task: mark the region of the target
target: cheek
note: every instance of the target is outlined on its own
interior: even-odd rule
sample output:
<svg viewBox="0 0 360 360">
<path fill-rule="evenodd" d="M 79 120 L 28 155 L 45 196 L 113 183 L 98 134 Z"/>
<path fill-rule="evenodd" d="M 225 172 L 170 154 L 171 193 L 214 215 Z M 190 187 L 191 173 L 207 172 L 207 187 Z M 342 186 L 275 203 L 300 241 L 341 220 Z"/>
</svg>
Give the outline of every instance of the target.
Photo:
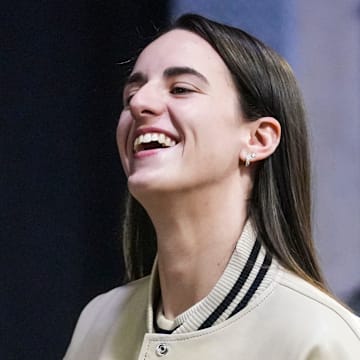
<svg viewBox="0 0 360 360">
<path fill-rule="evenodd" d="M 123 113 L 120 116 L 116 132 L 116 138 L 118 149 L 120 156 L 123 168 L 126 174 L 128 174 L 129 168 L 128 163 L 129 165 L 128 152 L 128 139 L 131 128 L 131 119 L 128 117 Z"/>
</svg>

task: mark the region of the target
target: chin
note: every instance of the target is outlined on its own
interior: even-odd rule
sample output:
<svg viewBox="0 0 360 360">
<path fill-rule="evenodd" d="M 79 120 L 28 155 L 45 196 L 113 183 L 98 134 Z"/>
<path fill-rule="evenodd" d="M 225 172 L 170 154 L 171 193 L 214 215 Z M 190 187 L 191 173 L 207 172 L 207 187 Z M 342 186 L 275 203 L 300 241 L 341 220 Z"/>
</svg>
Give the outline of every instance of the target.
<svg viewBox="0 0 360 360">
<path fill-rule="evenodd" d="M 153 194 L 158 194 L 162 192 L 170 186 L 161 180 L 159 182 L 159 177 L 155 176 L 145 176 L 141 176 L 138 174 L 133 174 L 128 177 L 128 187 L 129 191 L 135 198 L 142 197 L 150 196 Z"/>
<path fill-rule="evenodd" d="M 151 174 L 147 173 L 146 176 L 141 176 L 138 172 L 137 174 L 133 174 L 128 177 L 128 188 L 133 197 L 137 199 L 141 203 L 147 199 L 158 199 L 166 197 L 171 194 L 174 195 L 178 193 L 184 186 L 184 184 L 180 184 L 179 177 L 172 178 L 168 173 L 167 176 L 155 173 Z"/>
</svg>

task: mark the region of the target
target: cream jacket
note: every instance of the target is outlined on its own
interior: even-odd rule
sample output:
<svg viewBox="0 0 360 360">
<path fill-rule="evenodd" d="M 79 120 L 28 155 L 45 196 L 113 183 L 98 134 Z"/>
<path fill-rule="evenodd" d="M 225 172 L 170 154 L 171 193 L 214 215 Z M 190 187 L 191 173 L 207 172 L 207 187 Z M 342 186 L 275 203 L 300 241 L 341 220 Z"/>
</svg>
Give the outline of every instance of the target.
<svg viewBox="0 0 360 360">
<path fill-rule="evenodd" d="M 157 360 L 161 358 L 165 360 L 222 360 L 226 359 L 253 360 L 360 360 L 360 320 L 336 301 L 299 277 L 283 269 L 274 259 L 266 272 L 260 285 L 243 308 L 232 316 L 222 320 L 220 318 L 211 326 L 200 330 L 192 328 L 196 322 L 190 314 L 184 325 L 172 334 L 158 334 L 154 332 L 153 300 L 158 286 L 156 268 L 152 275 L 115 289 L 92 300 L 83 311 L 78 321 L 71 343 L 63 360 Z M 241 259 L 249 256 L 253 239 L 250 235 L 245 240 L 241 238 L 239 242 L 241 248 L 237 249 L 240 261 L 237 266 L 242 266 Z M 249 289 L 256 279 L 259 272 L 255 263 L 243 289 L 239 291 L 239 300 L 243 302 Z M 220 282 L 225 281 L 231 270 L 227 268 Z M 201 309 L 202 303 L 199 309 L 205 313 L 209 305 Z M 220 288 L 215 287 L 209 298 Z M 259 258 L 265 249 L 260 249 Z M 230 265 L 236 262 L 233 258 Z"/>
</svg>

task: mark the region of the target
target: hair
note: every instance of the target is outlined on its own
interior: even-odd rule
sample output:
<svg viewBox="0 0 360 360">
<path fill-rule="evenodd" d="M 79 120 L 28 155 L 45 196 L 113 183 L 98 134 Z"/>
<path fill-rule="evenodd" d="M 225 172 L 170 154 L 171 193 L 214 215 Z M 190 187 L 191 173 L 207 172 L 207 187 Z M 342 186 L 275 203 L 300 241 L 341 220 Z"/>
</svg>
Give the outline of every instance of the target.
<svg viewBox="0 0 360 360">
<path fill-rule="evenodd" d="M 312 236 L 311 207 L 310 166 L 308 135 L 302 96 L 293 73 L 288 63 L 273 50 L 254 37 L 239 29 L 215 22 L 198 15 L 187 14 L 180 17 L 166 32 L 176 29 L 183 29 L 198 35 L 210 44 L 223 60 L 230 72 L 239 95 L 239 103 L 245 117 L 249 122 L 267 116 L 276 118 L 281 125 L 282 133 L 278 148 L 271 156 L 257 163 L 255 170 L 252 190 L 248 203 L 248 216 L 257 231 L 259 239 L 267 249 L 284 267 L 325 291 L 327 290 L 318 262 Z M 154 228 L 146 212 L 138 202 L 129 194 L 126 206 L 124 226 L 124 253 L 129 279 L 136 279 L 149 273 L 156 253 L 156 236 Z"/>
</svg>

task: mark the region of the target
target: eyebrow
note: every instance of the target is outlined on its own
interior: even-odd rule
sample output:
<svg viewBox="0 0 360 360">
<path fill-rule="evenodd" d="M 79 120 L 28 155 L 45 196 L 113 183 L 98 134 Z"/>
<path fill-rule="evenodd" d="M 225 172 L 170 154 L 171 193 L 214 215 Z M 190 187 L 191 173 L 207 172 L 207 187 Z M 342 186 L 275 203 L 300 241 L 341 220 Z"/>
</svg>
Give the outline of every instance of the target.
<svg viewBox="0 0 360 360">
<path fill-rule="evenodd" d="M 181 75 L 193 75 L 197 77 L 204 82 L 204 83 L 209 84 L 209 83 L 206 77 L 202 74 L 196 70 L 190 67 L 172 67 L 165 69 L 163 75 L 167 78 L 173 77 Z"/>
<path fill-rule="evenodd" d="M 178 76 L 183 75 L 192 75 L 197 77 L 204 82 L 204 83 L 209 84 L 209 82 L 205 76 L 196 70 L 190 67 L 170 67 L 164 70 L 163 75 L 165 78 L 169 78 Z M 147 77 L 144 73 L 140 72 L 135 72 L 128 77 L 125 83 L 124 88 L 132 84 L 143 84 L 147 82 Z"/>
<path fill-rule="evenodd" d="M 146 83 L 147 79 L 147 77 L 141 72 L 135 72 L 129 76 L 125 82 L 124 88 L 130 85 L 135 83 L 136 84 L 142 84 Z"/>
</svg>

